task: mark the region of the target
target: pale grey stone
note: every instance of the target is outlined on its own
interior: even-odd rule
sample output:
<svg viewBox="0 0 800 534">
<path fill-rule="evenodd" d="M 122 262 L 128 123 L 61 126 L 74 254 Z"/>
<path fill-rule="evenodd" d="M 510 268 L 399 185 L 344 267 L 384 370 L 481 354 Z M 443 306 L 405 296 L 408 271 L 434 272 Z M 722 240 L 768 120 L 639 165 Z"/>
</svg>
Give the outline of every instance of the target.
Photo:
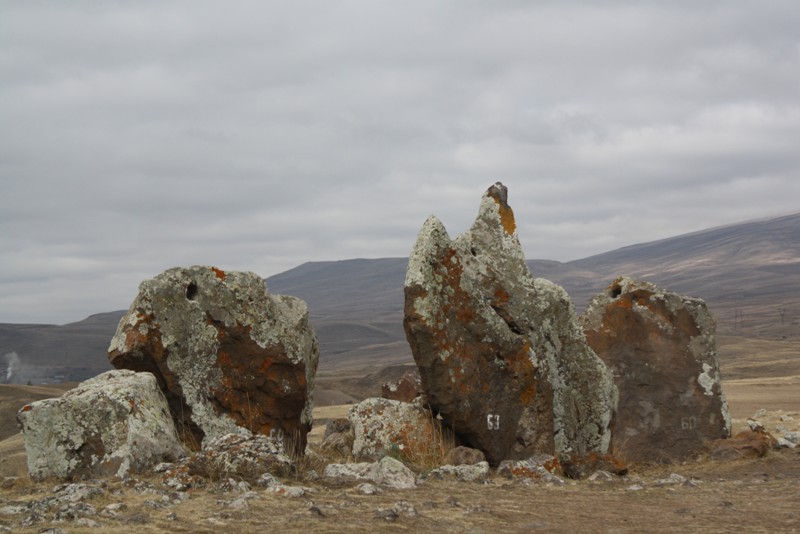
<svg viewBox="0 0 800 534">
<path fill-rule="evenodd" d="M 58 398 L 40 400 L 25 406 L 17 414 L 24 434 L 29 473 L 33 479 L 106 476 L 113 475 L 122 477 L 131 472 L 140 473 L 165 460 L 172 461 L 184 456 L 185 452 L 180 442 L 165 399 L 152 374 L 120 370 L 107 372 L 84 382 Z"/>
</svg>

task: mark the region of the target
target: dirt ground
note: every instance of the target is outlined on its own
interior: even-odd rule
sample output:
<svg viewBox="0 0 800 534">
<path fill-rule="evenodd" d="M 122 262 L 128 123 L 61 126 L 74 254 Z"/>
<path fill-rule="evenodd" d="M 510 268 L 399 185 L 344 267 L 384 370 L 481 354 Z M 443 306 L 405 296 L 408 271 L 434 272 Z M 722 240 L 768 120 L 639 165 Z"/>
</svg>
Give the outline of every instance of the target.
<svg viewBox="0 0 800 534">
<path fill-rule="evenodd" d="M 17 532 L 42 532 L 44 528 L 59 527 L 70 533 L 120 530 L 140 532 L 263 532 L 462 532 L 479 533 L 544 531 L 551 532 L 727 532 L 743 529 L 749 532 L 800 532 L 800 450 L 782 450 L 758 460 L 741 460 L 725 463 L 695 462 L 678 466 L 643 468 L 609 482 L 569 481 L 560 486 L 538 483 L 525 485 L 494 477 L 488 484 L 430 481 L 410 490 L 386 490 L 376 495 L 363 495 L 354 484 L 327 485 L 320 481 L 302 483 L 310 489 L 304 496 L 293 498 L 258 489 L 245 498 L 246 505 L 234 504 L 244 492 L 227 490 L 189 490 L 187 499 L 179 503 L 166 493 L 150 490 L 159 487 L 158 480 L 98 483 L 103 492 L 85 502 L 101 512 L 83 526 L 71 521 L 57 522 L 45 521 L 20 529 L 15 517 L 4 515 L 4 510 L 26 502 L 51 497 L 55 484 L 7 483 L 0 493 L 0 529 L 4 524 Z M 115 517 L 106 517 L 101 510 L 113 503 L 125 503 L 126 508 Z M 668 483 L 673 472 L 686 478 L 683 483 Z"/>
<path fill-rule="evenodd" d="M 386 490 L 374 495 L 361 494 L 357 484 L 315 479 L 310 469 L 303 473 L 303 479 L 284 482 L 308 488 L 302 496 L 290 497 L 259 488 L 206 487 L 179 494 L 163 486 L 157 476 L 128 480 L 91 481 L 92 497 L 73 505 L 88 506 L 96 512 L 77 520 L 57 503 L 58 481 L 34 483 L 27 477 L 23 440 L 14 430 L 13 415 L 23 402 L 24 389 L 0 386 L 0 424 L 7 438 L 0 442 L 0 531 L 35 533 L 54 527 L 70 533 L 122 531 L 147 532 L 289 532 L 425 532 L 510 533 L 535 531 L 556 532 L 726 532 L 742 530 L 749 532 L 800 532 L 800 448 L 773 450 L 765 458 L 713 461 L 706 458 L 668 466 L 634 465 L 626 477 L 578 481 L 565 480 L 563 484 L 512 481 L 494 476 L 487 483 L 427 481 L 410 490 Z M 746 427 L 748 418 L 755 417 L 774 435 L 800 430 L 800 357 L 795 350 L 781 353 L 779 359 L 756 355 L 744 346 L 742 359 L 735 362 L 742 371 L 723 383 L 736 431 Z M 315 427 L 308 441 L 318 444 L 327 420 L 345 416 L 351 404 L 315 408 Z M 48 514 L 32 518 L 29 503 L 53 503 Z M 772 371 L 757 379 L 743 372 L 755 363 Z M 106 514 L 110 504 L 120 510 Z"/>
</svg>

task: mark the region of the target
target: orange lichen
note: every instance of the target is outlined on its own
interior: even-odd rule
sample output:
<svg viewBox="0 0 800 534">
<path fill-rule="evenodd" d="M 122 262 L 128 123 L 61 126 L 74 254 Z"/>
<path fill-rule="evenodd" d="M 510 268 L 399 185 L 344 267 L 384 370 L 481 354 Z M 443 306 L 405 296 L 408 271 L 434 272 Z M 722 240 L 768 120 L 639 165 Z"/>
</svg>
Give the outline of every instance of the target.
<svg viewBox="0 0 800 534">
<path fill-rule="evenodd" d="M 493 198 L 498 205 L 500 220 L 504 230 L 508 235 L 513 235 L 516 230 L 516 225 L 513 211 L 511 207 L 505 203 L 503 201 L 497 194 L 490 193 L 491 198 Z"/>
<path fill-rule="evenodd" d="M 226 277 L 226 273 L 222 270 L 215 267 L 211 267 L 211 269 L 214 273 L 221 281 L 225 281 Z"/>
<path fill-rule="evenodd" d="M 510 299 L 510 295 L 503 287 L 499 287 L 495 290 L 494 295 L 495 299 L 495 303 L 500 304 L 507 304 Z"/>
</svg>

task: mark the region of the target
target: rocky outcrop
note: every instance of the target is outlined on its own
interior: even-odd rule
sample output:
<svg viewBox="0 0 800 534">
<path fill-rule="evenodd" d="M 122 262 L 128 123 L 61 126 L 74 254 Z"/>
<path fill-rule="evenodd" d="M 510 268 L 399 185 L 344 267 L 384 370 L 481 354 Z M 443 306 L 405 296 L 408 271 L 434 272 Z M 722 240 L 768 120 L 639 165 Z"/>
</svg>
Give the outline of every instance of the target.
<svg viewBox="0 0 800 534">
<path fill-rule="evenodd" d="M 610 439 L 609 427 L 616 400 L 616 391 L 609 371 L 586 344 L 568 296 L 562 288 L 545 280 L 532 278 L 518 240 L 514 215 L 508 204 L 506 187 L 499 183 L 491 187 L 482 198 L 477 218 L 469 231 L 452 241 L 441 222 L 433 215 L 425 222 L 410 257 L 405 284 L 405 331 L 420 373 L 423 389 L 430 405 L 466 445 L 482 450 L 493 466 L 508 458 L 526 458 L 535 453 L 582 453 L 607 450 Z"/>
<path fill-rule="evenodd" d="M 263 280 L 254 273 L 221 271 L 215 267 L 173 268 L 140 285 L 139 293 L 119 325 L 109 348 L 109 358 L 114 367 L 153 372 L 164 392 L 183 438 L 199 444 L 226 434 L 267 434 L 278 432 L 293 439 L 298 452 L 304 451 L 306 436 L 312 422 L 312 394 L 318 359 L 318 344 L 309 322 L 305 303 L 293 297 L 270 295 Z"/>
<path fill-rule="evenodd" d="M 437 443 L 440 435 L 430 411 L 419 405 L 380 398 L 368 398 L 351 408 L 348 414 L 354 434 L 352 454 L 358 460 L 377 460 L 389 454 L 413 461 L 418 456 L 424 454 Z"/>
<path fill-rule="evenodd" d="M 61 479 L 89 478 L 145 472 L 159 462 L 176 460 L 184 455 L 165 399 L 152 374 L 127 371 L 109 371 L 84 382 L 61 397 L 37 401 L 23 407 L 17 417 L 24 435 L 30 477 L 37 480 L 53 477 Z"/>
<path fill-rule="evenodd" d="M 704 451 L 710 441 L 730 436 L 730 418 L 720 382 L 720 374 L 715 342 L 715 323 L 703 300 L 667 292 L 653 284 L 622 277 L 613 282 L 605 292 L 593 298 L 581 320 L 589 344 L 601 359 L 612 369 L 619 392 L 618 412 L 613 425 L 613 451 L 629 461 L 680 461 Z"/>
</svg>

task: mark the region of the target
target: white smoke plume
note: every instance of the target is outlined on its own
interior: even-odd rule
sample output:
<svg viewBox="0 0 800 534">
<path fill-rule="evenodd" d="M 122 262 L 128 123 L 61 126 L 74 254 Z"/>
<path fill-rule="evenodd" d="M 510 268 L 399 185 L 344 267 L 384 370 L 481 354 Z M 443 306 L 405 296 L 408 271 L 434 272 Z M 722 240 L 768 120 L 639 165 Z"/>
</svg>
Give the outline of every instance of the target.
<svg viewBox="0 0 800 534">
<path fill-rule="evenodd" d="M 19 355 L 15 352 L 6 353 L 3 357 L 5 360 L 7 365 L 5 382 L 10 384 L 15 372 L 20 366 L 21 361 Z"/>
</svg>

